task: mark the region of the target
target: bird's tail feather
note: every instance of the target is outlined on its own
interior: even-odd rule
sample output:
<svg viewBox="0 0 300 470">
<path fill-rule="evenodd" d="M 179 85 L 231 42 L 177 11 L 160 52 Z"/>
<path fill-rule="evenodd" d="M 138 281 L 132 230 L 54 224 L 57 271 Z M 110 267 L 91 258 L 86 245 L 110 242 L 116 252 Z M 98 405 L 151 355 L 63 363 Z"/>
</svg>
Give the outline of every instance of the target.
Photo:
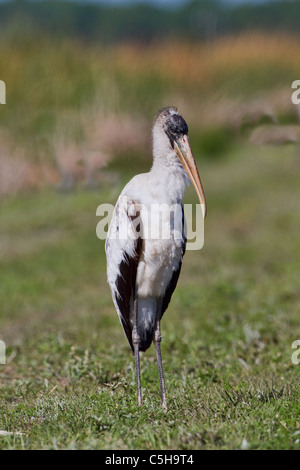
<svg viewBox="0 0 300 470">
<path fill-rule="evenodd" d="M 137 325 L 140 338 L 140 350 L 143 351 L 147 350 L 150 346 L 152 342 L 155 326 L 156 321 L 157 299 L 155 298 L 148 298 L 146 299 L 138 299 Z"/>
</svg>

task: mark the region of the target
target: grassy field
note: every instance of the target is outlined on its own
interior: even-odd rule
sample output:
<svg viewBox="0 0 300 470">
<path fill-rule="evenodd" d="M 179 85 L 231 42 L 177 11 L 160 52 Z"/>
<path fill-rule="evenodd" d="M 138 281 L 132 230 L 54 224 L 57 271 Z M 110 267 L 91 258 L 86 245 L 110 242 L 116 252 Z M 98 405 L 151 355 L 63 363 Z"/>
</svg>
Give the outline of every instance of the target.
<svg viewBox="0 0 300 470">
<path fill-rule="evenodd" d="M 300 449 L 299 366 L 291 362 L 293 340 L 300 339 L 299 318 L 299 284 L 300 226 L 299 197 L 300 157 L 293 146 L 260 149 L 240 144 L 221 160 L 198 162 L 207 197 L 208 213 L 205 229 L 205 246 L 200 252 L 186 252 L 179 284 L 162 322 L 162 346 L 169 412 L 161 410 L 155 354 L 153 347 L 141 357 L 143 408 L 137 407 L 134 363 L 112 302 L 106 281 L 104 243 L 96 237 L 96 208 L 102 202 L 115 202 L 122 185 L 135 174 L 133 168 L 124 170 L 119 185 L 104 184 L 98 191 L 78 190 L 64 195 L 56 190 L 33 191 L 3 199 L 1 203 L 1 232 L 0 337 L 7 345 L 7 364 L 0 366 L 0 429 L 12 434 L 0 437 L 0 449 Z M 147 170 L 150 162 L 141 161 L 136 171 Z M 197 202 L 190 188 L 184 200 Z M 197 140 L 192 137 L 191 142 L 197 155 Z M 117 161 L 108 169 L 112 170 L 122 163 Z"/>
<path fill-rule="evenodd" d="M 0 46 L 0 77 L 7 85 L 7 104 L 0 109 L 0 339 L 6 343 L 6 365 L 0 365 L 0 449 L 300 449 L 300 365 L 292 364 L 292 343 L 300 337 L 299 319 L 300 195 L 300 144 L 254 146 L 250 142 L 299 140 L 297 109 L 291 102 L 291 83 L 300 77 L 299 38 L 249 33 L 204 44 L 180 43 L 153 44 L 149 47 L 127 44 L 108 46 L 43 37 L 3 37 Z M 180 281 L 162 323 L 162 349 L 169 409 L 167 414 L 161 409 L 155 352 L 152 347 L 141 359 L 143 407 L 137 408 L 134 362 L 116 314 L 106 280 L 104 242 L 96 238 L 96 209 L 101 202 L 115 203 L 123 185 L 135 174 L 149 169 L 151 164 L 150 145 L 151 121 L 160 106 L 176 104 L 190 126 L 190 139 L 204 185 L 208 207 L 203 250 L 186 253 Z M 197 203 L 193 190 L 189 188 L 184 201 Z"/>
</svg>

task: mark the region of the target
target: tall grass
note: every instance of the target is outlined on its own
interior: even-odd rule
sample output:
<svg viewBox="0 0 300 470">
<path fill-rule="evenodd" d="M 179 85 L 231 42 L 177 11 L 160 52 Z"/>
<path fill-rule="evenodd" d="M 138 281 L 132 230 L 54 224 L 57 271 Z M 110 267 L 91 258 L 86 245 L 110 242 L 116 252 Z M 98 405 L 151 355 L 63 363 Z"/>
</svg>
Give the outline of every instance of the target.
<svg viewBox="0 0 300 470">
<path fill-rule="evenodd" d="M 273 116 L 287 115 L 297 118 L 290 100 L 290 86 L 292 81 L 300 76 L 299 38 L 275 35 L 263 35 L 259 33 L 248 33 L 237 37 L 222 38 L 212 43 L 199 44 L 191 43 L 175 43 L 153 44 L 148 47 L 131 44 L 107 46 L 43 37 L 29 37 L 3 40 L 0 49 L 0 78 L 7 84 L 7 105 L 1 106 L 0 117 L 1 132 L 0 145 L 8 150 L 6 154 L 15 158 L 21 154 L 27 161 L 44 168 L 43 173 L 46 182 L 54 181 L 50 169 L 68 159 L 65 154 L 96 153 L 97 167 L 101 168 L 120 150 L 135 148 L 140 151 L 149 137 L 148 126 L 138 127 L 138 132 L 132 132 L 142 118 L 149 124 L 159 107 L 168 104 L 178 105 L 195 131 L 207 128 L 211 134 L 213 129 L 239 128 L 246 119 L 253 120 L 262 115 Z M 110 122 L 110 130 L 100 133 L 106 120 Z M 64 152 L 64 148 L 76 146 L 76 150 Z M 75 163 L 82 166 L 81 157 L 75 157 Z M 107 134 L 112 135 L 102 146 Z M 216 147 L 208 145 L 208 153 Z M 115 139 L 122 132 L 122 139 Z M 135 141 L 134 134 L 140 136 Z M 95 134 L 98 138 L 95 145 Z"/>
</svg>

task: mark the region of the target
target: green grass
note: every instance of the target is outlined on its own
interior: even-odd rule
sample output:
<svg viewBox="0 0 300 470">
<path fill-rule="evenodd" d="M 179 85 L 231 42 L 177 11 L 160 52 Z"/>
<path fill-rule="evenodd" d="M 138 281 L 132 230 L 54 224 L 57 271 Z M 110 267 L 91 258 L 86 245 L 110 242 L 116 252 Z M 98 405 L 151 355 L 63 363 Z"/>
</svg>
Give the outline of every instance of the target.
<svg viewBox="0 0 300 470">
<path fill-rule="evenodd" d="M 0 337 L 7 345 L 7 365 L 0 365 L 0 429 L 21 435 L 0 436 L 1 449 L 240 449 L 244 439 L 251 449 L 300 449 L 299 365 L 291 364 L 292 342 L 299 338 L 299 266 L 300 244 L 299 181 L 300 165 L 293 148 L 260 150 L 241 146 L 229 159 L 199 162 L 200 173 L 206 189 L 208 208 L 203 251 L 186 253 L 180 281 L 162 323 L 162 347 L 169 411 L 165 413 L 160 406 L 158 377 L 153 347 L 141 357 L 143 408 L 137 407 L 134 363 L 112 302 L 106 281 L 104 243 L 96 238 L 96 207 L 102 202 L 115 202 L 120 188 L 103 187 L 99 192 L 79 190 L 66 195 L 52 190 L 23 194 L 1 202 L 1 232 Z M 190 187 L 185 201 L 197 201 Z M 128 169 L 123 175 L 124 181 L 134 174 Z"/>
</svg>

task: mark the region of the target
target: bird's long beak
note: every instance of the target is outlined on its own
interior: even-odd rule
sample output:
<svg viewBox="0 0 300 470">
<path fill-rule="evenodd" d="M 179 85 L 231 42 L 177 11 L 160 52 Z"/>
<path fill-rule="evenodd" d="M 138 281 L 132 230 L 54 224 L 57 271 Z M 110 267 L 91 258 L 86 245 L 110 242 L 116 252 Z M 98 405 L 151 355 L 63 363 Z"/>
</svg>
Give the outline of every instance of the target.
<svg viewBox="0 0 300 470">
<path fill-rule="evenodd" d="M 206 202 L 203 188 L 198 171 L 191 149 L 189 142 L 188 136 L 184 134 L 184 136 L 175 141 L 174 142 L 174 148 L 177 155 L 180 161 L 188 175 L 195 189 L 199 199 L 202 208 L 203 218 L 206 216 Z"/>
</svg>

